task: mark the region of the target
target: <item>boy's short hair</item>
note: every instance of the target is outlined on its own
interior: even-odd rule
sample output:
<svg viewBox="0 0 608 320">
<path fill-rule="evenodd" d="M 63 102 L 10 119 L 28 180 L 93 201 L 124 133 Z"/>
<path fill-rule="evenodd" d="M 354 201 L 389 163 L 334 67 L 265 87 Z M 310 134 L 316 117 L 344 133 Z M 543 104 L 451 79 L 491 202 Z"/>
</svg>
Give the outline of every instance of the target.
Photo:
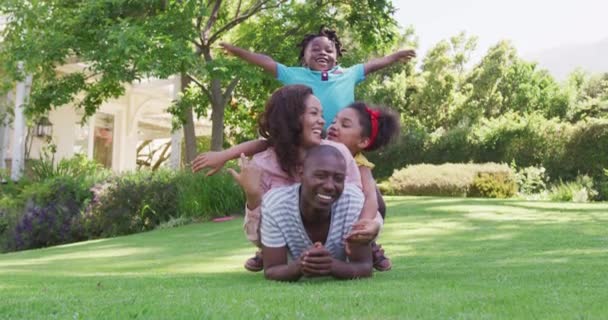
<svg viewBox="0 0 608 320">
<path fill-rule="evenodd" d="M 309 34 L 305 35 L 303 39 L 298 46 L 301 48 L 299 56 L 300 62 L 304 57 L 304 53 L 308 44 L 314 39 L 318 37 L 326 37 L 334 43 L 336 49 L 337 57 L 342 57 L 342 53 L 347 50 L 342 48 L 342 45 L 337 34 L 335 30 L 329 29 L 321 26 L 318 33 L 314 34 Z"/>
</svg>

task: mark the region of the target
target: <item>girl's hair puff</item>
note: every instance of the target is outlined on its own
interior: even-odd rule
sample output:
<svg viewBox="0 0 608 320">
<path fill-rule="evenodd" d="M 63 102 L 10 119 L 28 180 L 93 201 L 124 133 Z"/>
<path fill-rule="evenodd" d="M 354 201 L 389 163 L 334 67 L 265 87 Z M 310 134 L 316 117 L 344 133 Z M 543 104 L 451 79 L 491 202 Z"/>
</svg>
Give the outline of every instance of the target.
<svg viewBox="0 0 608 320">
<path fill-rule="evenodd" d="M 307 34 L 298 46 L 301 48 L 299 56 L 299 61 L 303 62 L 304 55 L 306 48 L 310 42 L 314 39 L 318 37 L 326 37 L 334 43 L 336 50 L 337 57 L 342 57 L 342 53 L 346 50 L 344 50 L 335 30 L 328 29 L 323 26 L 321 26 L 318 33 L 314 34 Z"/>
<path fill-rule="evenodd" d="M 354 102 L 347 107 L 357 111 L 359 122 L 362 128 L 362 136 L 370 139 L 372 131 L 371 116 L 367 110 L 378 111 L 378 133 L 372 144 L 365 148 L 366 151 L 373 151 L 387 145 L 399 136 L 400 132 L 400 117 L 393 109 L 377 107 L 371 108 L 366 104 L 362 102 Z"/>
<path fill-rule="evenodd" d="M 298 150 L 302 143 L 302 128 L 300 120 L 306 109 L 305 99 L 313 93 L 311 88 L 303 85 L 289 85 L 279 88 L 274 92 L 266 103 L 265 110 L 260 116 L 258 120 L 259 134 L 268 140 L 269 145 L 273 147 L 281 168 L 284 171 L 291 177 L 295 174 L 299 163 L 299 154 Z"/>
</svg>

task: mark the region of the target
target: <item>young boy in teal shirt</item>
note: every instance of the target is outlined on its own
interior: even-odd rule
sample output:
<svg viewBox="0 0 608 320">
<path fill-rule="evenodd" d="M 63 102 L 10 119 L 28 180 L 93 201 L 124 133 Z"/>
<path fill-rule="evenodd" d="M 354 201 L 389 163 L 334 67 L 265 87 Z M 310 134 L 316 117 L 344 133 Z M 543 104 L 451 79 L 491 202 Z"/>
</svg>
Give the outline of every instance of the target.
<svg viewBox="0 0 608 320">
<path fill-rule="evenodd" d="M 335 116 L 339 111 L 355 101 L 354 92 L 356 85 L 365 79 L 366 75 L 379 70 L 401 60 L 406 62 L 415 57 L 415 52 L 411 50 L 401 50 L 385 57 L 373 59 L 363 64 L 358 64 L 348 68 L 343 68 L 337 64 L 337 59 L 342 56 L 342 45 L 335 32 L 321 27 L 320 33 L 307 35 L 300 44 L 301 49 L 300 54 L 301 67 L 287 67 L 275 61 L 270 57 L 262 54 L 255 53 L 224 43 L 220 45 L 228 52 L 248 62 L 259 66 L 272 75 L 285 85 L 296 84 L 302 84 L 311 87 L 315 96 L 321 101 L 324 111 L 325 128 L 329 127 Z"/>
</svg>

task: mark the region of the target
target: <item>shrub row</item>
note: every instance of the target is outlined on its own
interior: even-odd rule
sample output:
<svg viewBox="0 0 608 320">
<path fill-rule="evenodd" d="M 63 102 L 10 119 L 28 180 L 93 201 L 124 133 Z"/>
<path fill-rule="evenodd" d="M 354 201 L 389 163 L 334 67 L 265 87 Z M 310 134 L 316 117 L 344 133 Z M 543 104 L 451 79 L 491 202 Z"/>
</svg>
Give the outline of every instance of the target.
<svg viewBox="0 0 608 320">
<path fill-rule="evenodd" d="M 456 164 L 449 163 L 441 165 L 424 164 L 416 165 L 411 165 L 394 173 L 386 183 L 381 184 L 384 193 L 395 195 L 421 195 L 446 196 L 507 198 L 516 194 L 517 190 L 514 175 L 510 167 L 504 164 L 487 163 L 483 164 Z"/>
<path fill-rule="evenodd" d="M 608 119 L 590 119 L 573 124 L 547 119 L 537 113 L 524 116 L 512 113 L 490 120 L 485 120 L 472 126 L 457 128 L 447 131 L 439 131 L 429 134 L 414 123 L 408 123 L 403 126 L 404 131 L 400 141 L 384 150 L 369 154 L 369 160 L 377 164 L 374 174 L 377 179 L 384 179 L 390 177 L 394 171 L 411 164 L 423 163 L 438 164 L 449 162 L 454 163 L 483 163 L 487 162 L 506 163 L 515 163 L 518 167 L 541 166 L 547 169 L 547 174 L 552 181 L 571 181 L 581 174 L 590 175 L 598 185 L 606 183 L 603 168 L 608 168 Z M 608 193 L 603 198 L 608 198 Z"/>
<path fill-rule="evenodd" d="M 117 176 L 106 174 L 48 175 L 47 179 L 37 182 L 21 182 L 17 185 L 8 183 L 0 194 L 0 248 L 4 251 L 9 251 L 36 248 L 101 237 L 121 235 L 150 230 L 172 219 L 205 220 L 241 211 L 244 205 L 244 196 L 240 188 L 228 174 L 217 174 L 212 177 L 181 171 L 158 170 L 160 171 L 140 171 Z"/>
</svg>

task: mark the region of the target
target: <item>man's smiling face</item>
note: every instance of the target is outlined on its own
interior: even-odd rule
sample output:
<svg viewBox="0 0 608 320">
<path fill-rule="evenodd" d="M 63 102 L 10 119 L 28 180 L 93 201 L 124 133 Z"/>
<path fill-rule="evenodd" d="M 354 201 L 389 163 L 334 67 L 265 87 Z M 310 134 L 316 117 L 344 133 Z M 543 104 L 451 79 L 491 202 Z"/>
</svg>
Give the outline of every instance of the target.
<svg viewBox="0 0 608 320">
<path fill-rule="evenodd" d="M 329 211 L 332 205 L 341 195 L 344 189 L 346 173 L 346 164 L 344 158 L 337 149 L 327 146 L 320 146 L 334 149 L 335 151 L 318 154 L 307 158 L 304 163 L 302 178 L 301 202 L 306 203 L 307 207 L 316 210 L 325 211 Z"/>
</svg>

